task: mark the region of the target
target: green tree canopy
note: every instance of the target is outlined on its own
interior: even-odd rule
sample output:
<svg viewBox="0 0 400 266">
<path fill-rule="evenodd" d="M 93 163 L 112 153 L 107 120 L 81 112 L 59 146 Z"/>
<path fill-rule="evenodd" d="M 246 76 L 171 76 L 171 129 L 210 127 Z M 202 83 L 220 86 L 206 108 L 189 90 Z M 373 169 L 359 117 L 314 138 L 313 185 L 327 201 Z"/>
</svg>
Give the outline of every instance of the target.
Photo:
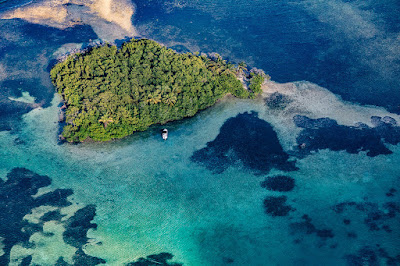
<svg viewBox="0 0 400 266">
<path fill-rule="evenodd" d="M 168 122 L 192 116 L 199 111 L 212 105 L 220 98 L 229 93 L 241 98 L 249 98 L 260 92 L 261 83 L 265 79 L 259 74 L 255 80 L 253 75 L 249 91 L 243 88 L 242 84 L 236 77 L 233 65 L 228 63 L 219 56 L 215 59 L 196 55 L 190 53 L 180 54 L 151 40 L 142 39 L 128 41 L 119 49 L 115 46 L 107 45 L 96 47 L 85 53 L 72 55 L 62 62 L 55 65 L 51 71 L 51 78 L 58 91 L 62 96 L 66 106 L 66 123 L 62 135 L 69 142 L 79 142 L 89 139 L 97 141 L 105 141 L 123 137 L 131 134 L 136 131 L 146 130 L 150 125 L 159 123 L 164 124 Z"/>
</svg>

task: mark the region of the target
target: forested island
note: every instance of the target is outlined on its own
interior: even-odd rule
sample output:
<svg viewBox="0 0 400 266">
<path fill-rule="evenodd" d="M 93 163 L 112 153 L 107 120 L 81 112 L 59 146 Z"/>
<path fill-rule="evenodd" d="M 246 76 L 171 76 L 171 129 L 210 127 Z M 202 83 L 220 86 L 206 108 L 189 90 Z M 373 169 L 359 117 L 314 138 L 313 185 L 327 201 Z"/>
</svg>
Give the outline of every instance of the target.
<svg viewBox="0 0 400 266">
<path fill-rule="evenodd" d="M 200 110 L 207 108 L 228 93 L 240 98 L 253 98 L 261 92 L 261 85 L 267 76 L 260 70 L 248 71 L 246 65 L 242 63 L 236 66 L 222 59 L 219 55 L 211 56 L 188 53 L 180 54 L 151 40 L 143 39 L 138 40 L 134 39 L 123 44 L 119 49 L 115 46 L 107 44 L 102 46 L 95 47 L 85 52 L 71 55 L 61 62 L 55 65 L 50 72 L 53 83 L 62 97 L 66 108 L 65 113 L 65 125 L 61 136 L 70 142 L 81 142 L 86 140 L 105 141 L 124 137 L 136 131 L 143 131 L 153 124 L 162 124 L 194 115 Z M 243 84 L 238 78 L 248 79 L 248 86 Z"/>
</svg>

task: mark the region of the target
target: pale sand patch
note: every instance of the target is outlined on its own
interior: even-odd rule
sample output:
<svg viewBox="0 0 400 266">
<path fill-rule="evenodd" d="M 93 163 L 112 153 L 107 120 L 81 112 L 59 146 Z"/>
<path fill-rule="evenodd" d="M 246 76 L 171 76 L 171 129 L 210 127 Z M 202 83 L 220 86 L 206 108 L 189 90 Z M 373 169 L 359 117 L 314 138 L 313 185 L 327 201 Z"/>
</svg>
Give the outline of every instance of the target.
<svg viewBox="0 0 400 266">
<path fill-rule="evenodd" d="M 86 24 L 92 26 L 98 36 L 107 41 L 112 41 L 117 38 L 132 37 L 138 34 L 132 24 L 131 19 L 134 13 L 134 5 L 128 0 L 91 0 L 87 1 L 81 0 L 48 0 L 39 3 L 35 3 L 12 10 L 3 14 L 0 18 L 5 19 L 10 19 L 19 18 L 32 23 L 50 26 L 55 28 L 64 29 L 79 24 Z M 111 24 L 116 27 L 105 26 L 106 24 Z M 99 29 L 99 25 L 103 28 L 106 29 Z M 112 28 L 112 34 L 109 33 Z"/>
<path fill-rule="evenodd" d="M 59 257 L 62 256 L 66 262 L 72 264 L 73 260 L 72 259 L 76 251 L 76 248 L 65 243 L 63 238 L 63 234 L 65 230 L 65 227 L 63 223 L 76 213 L 82 206 L 73 203 L 72 205 L 60 209 L 60 208 L 52 206 L 42 206 L 32 209 L 31 213 L 24 216 L 24 219 L 31 223 L 36 224 L 41 223 L 40 218 L 46 213 L 50 211 L 60 210 L 61 214 L 66 216 L 62 218 L 62 222 L 54 221 L 48 221 L 43 224 L 43 233 L 39 232 L 32 234 L 29 240 L 29 242 L 35 245 L 33 247 L 25 248 L 18 244 L 12 247 L 11 254 L 10 252 L 11 265 L 20 265 L 22 259 L 29 255 L 32 255 L 32 263 L 35 265 L 54 265 Z M 96 243 L 96 240 L 92 239 L 91 238 L 90 243 Z M 1 238 L 0 240 L 0 249 L 1 247 Z"/>
<path fill-rule="evenodd" d="M 102 18 L 110 22 L 112 22 L 118 25 L 129 33 L 134 33 L 135 31 L 131 22 L 131 18 L 134 13 L 134 9 L 132 3 L 128 1 L 124 0 L 117 1 L 113 0 L 98 0 L 96 1 L 92 1 L 92 3 L 87 5 L 91 8 L 91 10 L 96 12 Z"/>
<path fill-rule="evenodd" d="M 32 198 L 36 199 L 37 198 L 55 190 L 55 189 L 50 186 L 52 185 L 44 187 L 39 188 L 36 194 L 31 196 L 33 197 Z"/>
<path fill-rule="evenodd" d="M 19 8 L 11 12 L 5 14 L 2 18 L 7 19 L 20 18 L 36 24 L 41 24 L 41 21 L 45 20 L 49 20 L 59 24 L 62 24 L 66 22 L 67 14 L 68 16 L 67 10 L 64 6 L 60 5 L 54 5 L 52 4 L 48 6 L 35 5 Z"/>
<path fill-rule="evenodd" d="M 294 114 L 306 115 L 312 118 L 328 117 L 336 120 L 340 124 L 351 126 L 354 126 L 356 122 L 361 122 L 373 127 L 371 120 L 371 116 L 390 116 L 400 122 L 400 116 L 389 112 L 382 107 L 362 105 L 345 101 L 339 96 L 329 91 L 329 90 L 307 81 L 301 81 L 281 84 L 273 81 L 267 81 L 262 85 L 263 92 L 263 96 L 267 97 L 276 91 L 289 97 L 291 101 L 280 115 L 285 116 L 291 119 Z"/>
<path fill-rule="evenodd" d="M 28 93 L 30 92 L 24 91 L 22 92 L 22 96 L 17 98 L 13 97 L 8 97 L 8 99 L 14 101 L 21 102 L 29 104 L 34 104 L 35 102 L 35 97 L 33 97 Z"/>
<path fill-rule="evenodd" d="M 19 244 L 12 246 L 10 253 L 10 259 L 9 266 L 18 266 L 22 264 L 22 262 L 23 258 L 28 257 L 26 256 L 32 255 L 32 249 L 28 249 L 23 247 Z"/>
<path fill-rule="evenodd" d="M 41 222 L 40 221 L 41 218 L 45 213 L 57 210 L 59 208 L 52 206 L 47 206 L 43 205 L 36 208 L 32 209 L 30 213 L 25 215 L 23 218 L 25 220 L 31 223 L 37 224 Z"/>
<path fill-rule="evenodd" d="M 281 145 L 286 149 L 289 150 L 296 145 L 296 138 L 302 129 L 296 126 L 293 120 L 294 115 L 301 115 L 309 117 L 313 119 L 327 117 L 336 120 L 338 124 L 349 126 L 355 126 L 359 121 L 373 127 L 370 116 L 381 116 L 379 117 L 390 116 L 400 122 L 400 116 L 389 112 L 382 107 L 372 106 L 364 106 L 354 103 L 345 101 L 339 96 L 322 87 L 307 81 L 303 81 L 284 83 L 279 83 L 272 81 L 266 81 L 262 87 L 263 91 L 262 95 L 264 99 L 268 98 L 272 93 L 278 93 L 286 96 L 290 100 L 285 103 L 285 108 L 281 109 L 267 108 L 265 112 L 260 112 L 259 116 L 273 125 L 275 131 L 277 131 L 280 138 Z"/>
<path fill-rule="evenodd" d="M 66 262 L 72 264 L 73 262 L 72 258 L 76 252 L 76 248 L 65 243 L 63 238 L 63 234 L 65 230 L 64 225 L 58 222 L 54 221 L 50 221 L 45 223 L 44 222 L 43 231 L 45 233 L 51 233 L 53 236 L 47 236 L 40 233 L 36 233 L 32 235 L 29 241 L 36 245 L 33 249 L 34 251 L 32 255 L 32 265 L 55 265 L 59 257 L 62 256 Z"/>
<path fill-rule="evenodd" d="M 48 222 L 44 223 L 43 230 L 47 235 L 40 233 L 35 233 L 30 237 L 29 242 L 35 245 L 31 248 L 25 248 L 18 244 L 13 246 L 11 250 L 10 257 L 10 265 L 21 265 L 22 259 L 30 255 L 32 256 L 32 265 L 56 265 L 56 262 L 61 255 L 66 262 L 72 264 L 73 262 L 72 258 L 77 249 L 65 243 L 63 239 L 63 233 L 65 230 L 64 226 L 60 223 L 53 221 Z"/>
</svg>

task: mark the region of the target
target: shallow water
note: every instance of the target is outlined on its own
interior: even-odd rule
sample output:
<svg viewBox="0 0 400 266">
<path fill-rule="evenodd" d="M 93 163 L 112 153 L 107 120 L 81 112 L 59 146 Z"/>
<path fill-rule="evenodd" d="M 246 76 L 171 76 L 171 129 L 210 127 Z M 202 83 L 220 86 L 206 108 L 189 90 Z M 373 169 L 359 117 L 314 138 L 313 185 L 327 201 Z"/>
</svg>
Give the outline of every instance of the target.
<svg viewBox="0 0 400 266">
<path fill-rule="evenodd" d="M 63 262 L 78 265 L 92 265 L 105 261 L 107 265 L 121 265 L 164 252 L 171 253 L 148 258 L 147 262 L 182 263 L 186 265 L 374 265 L 382 264 L 398 265 L 400 250 L 400 189 L 399 184 L 400 146 L 396 144 L 399 116 L 376 106 L 363 106 L 345 101 L 327 89 L 337 92 L 347 99 L 389 106 L 400 95 L 394 92 L 399 86 L 395 76 L 399 64 L 387 65 L 397 59 L 396 40 L 391 39 L 397 32 L 397 19 L 392 12 L 399 6 L 396 1 L 380 3 L 350 1 L 306 1 L 296 4 L 285 2 L 256 1 L 252 4 L 226 1 L 184 2 L 137 1 L 134 23 L 140 34 L 165 43 L 177 49 L 208 52 L 215 51 L 234 60 L 245 60 L 253 66 L 263 68 L 277 81 L 304 79 L 319 83 L 299 82 L 283 84 L 269 82 L 263 96 L 256 100 L 240 100 L 229 97 L 192 118 L 168 124 L 169 140 L 163 141 L 159 134 L 161 125 L 121 140 L 104 143 L 61 144 L 56 140 L 59 133 L 59 96 L 54 96 L 47 74 L 52 61 L 56 56 L 98 38 L 89 25 L 70 28 L 64 31 L 16 20 L 1 20 L 0 61 L 1 115 L 0 148 L 0 177 L 10 182 L 0 183 L 0 190 L 10 193 L 0 198 L 5 209 L 1 216 L 0 238 L 4 254 L 0 258 L 11 265 L 52 265 Z M 386 39 L 389 49 L 381 67 L 389 67 L 388 74 L 371 77 L 373 73 L 386 73 L 372 64 L 370 59 L 347 48 L 361 40 L 366 40 L 366 47 Z M 359 139 L 360 134 L 371 134 L 372 128 L 382 137 L 380 144 L 392 153 L 368 154 L 377 139 L 365 137 L 361 146 L 354 150 L 352 138 Z M 333 12 L 340 12 L 360 23 L 353 28 L 344 28 Z M 372 24 L 384 31 L 371 37 L 364 36 Z M 342 130 L 343 139 L 335 139 L 336 122 Z M 391 96 L 389 100 L 379 93 L 388 84 L 395 84 L 384 92 Z M 6 227 L 5 221 L 13 223 L 18 234 Z M 369 82 L 376 84 L 373 91 L 363 85 Z M 319 132 L 329 132 L 329 138 L 322 139 Z M 337 79 L 341 73 L 348 73 L 347 79 Z M 14 189 L 25 196 L 12 197 Z M 296 123 L 296 116 L 310 118 Z M 361 130 L 359 122 L 365 124 L 367 131 Z M 273 185 L 266 186 L 266 180 L 274 180 Z M 303 140 L 312 140 L 302 149 Z M 337 44 L 337 36 L 342 36 L 342 43 Z M 372 116 L 384 118 L 379 123 Z M 350 38 L 355 31 L 361 34 Z"/>
<path fill-rule="evenodd" d="M 94 241 L 85 245 L 84 250 L 90 255 L 105 259 L 109 265 L 119 265 L 150 254 L 169 252 L 175 255 L 176 261 L 191 265 L 221 265 L 232 261 L 232 265 L 249 265 L 279 264 L 288 265 L 301 263 L 307 265 L 344 264 L 346 255 L 355 254 L 366 245 L 378 255 L 378 244 L 392 258 L 398 254 L 399 225 L 397 220 L 399 192 L 394 192 L 392 196 L 387 196 L 391 188 L 398 190 L 397 176 L 400 159 L 398 147 L 392 146 L 393 154 L 370 157 L 363 152 L 355 154 L 325 150 L 315 153 L 302 159 L 294 157 L 298 170 L 287 172 L 274 168 L 267 173 L 258 174 L 246 165 L 254 158 L 242 158 L 217 174 L 191 160 L 191 156 L 215 138 L 226 120 L 246 111 L 257 111 L 260 118 L 274 126 L 280 118 L 270 114 L 263 101 L 241 101 L 234 99 L 227 99 L 193 118 L 170 126 L 170 138 L 165 142 L 159 137 L 158 128 L 119 141 L 99 144 L 57 145 L 57 101 L 53 99 L 53 106 L 28 113 L 24 118 L 25 127 L 16 135 L 3 132 L 0 139 L 2 147 L 8 147 L 1 150 L 1 172 L 7 172 L 16 167 L 25 167 L 37 173 L 50 176 L 52 180 L 51 188 L 71 188 L 74 193 L 69 199 L 79 205 L 96 204 L 96 215 L 92 221 L 98 225 L 97 230 L 89 230 L 88 235 Z M 286 174 L 295 180 L 295 188 L 289 192 L 268 191 L 260 185 L 266 176 Z M 267 213 L 263 206 L 266 196 L 287 197 L 286 203 L 292 209 L 289 213 L 275 215 Z M 39 255 L 33 256 L 33 261 L 42 265 L 52 264 L 61 256 L 71 256 L 70 250 L 47 253 L 45 258 Z M 41 241 L 42 246 L 31 248 L 30 253 L 39 254 L 44 247 L 55 249 L 61 244 L 56 235 Z M 335 205 L 353 201 L 361 206 L 375 205 L 363 208 L 351 205 L 344 212 L 334 212 Z M 381 217 L 373 221 L 379 229 L 371 229 L 364 219 L 377 212 L 381 212 Z M 387 215 L 391 209 L 386 206 L 386 202 L 395 202 L 393 217 Z M 329 230 L 328 236 L 318 236 L 318 230 Z M 290 142 L 284 135 L 278 133 L 281 143 Z M 312 221 L 306 225 L 302 215 L 308 215 Z M 20 252 L 16 248 L 11 257 L 17 258 Z M 351 220 L 349 225 L 344 224 L 343 219 Z M 249 142 L 253 141 L 251 134 L 247 137 Z M 23 139 L 24 143 L 17 142 L 16 138 Z M 63 231 L 62 226 L 54 231 Z"/>
</svg>

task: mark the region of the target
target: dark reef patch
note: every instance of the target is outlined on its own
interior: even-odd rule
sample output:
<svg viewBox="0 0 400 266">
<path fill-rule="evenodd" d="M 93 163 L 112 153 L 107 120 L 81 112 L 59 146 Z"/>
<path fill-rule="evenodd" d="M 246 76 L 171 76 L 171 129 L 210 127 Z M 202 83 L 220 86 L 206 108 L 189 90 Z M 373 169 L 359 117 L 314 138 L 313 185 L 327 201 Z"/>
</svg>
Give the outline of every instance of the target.
<svg viewBox="0 0 400 266">
<path fill-rule="evenodd" d="M 173 258 L 173 255 L 169 253 L 162 253 L 158 254 L 150 255 L 145 258 L 139 258 L 136 262 L 132 262 L 125 265 L 128 266 L 157 266 L 161 265 L 166 266 L 180 266 L 184 265 L 180 263 L 169 262 L 167 262 Z"/>
<path fill-rule="evenodd" d="M 7 181 L 0 180 L 0 235 L 3 239 L 3 249 L 4 253 L 0 258 L 0 265 L 8 265 L 10 261 L 10 252 L 13 246 L 17 244 L 27 248 L 34 248 L 34 244 L 30 243 L 29 239 L 35 232 L 40 232 L 45 236 L 50 237 L 54 234 L 43 233 L 43 223 L 50 221 L 56 221 L 60 222 L 63 216 L 60 212 L 60 208 L 72 205 L 66 198 L 74 193 L 71 189 L 58 189 L 44 194 L 38 197 L 32 197 L 38 192 L 39 188 L 45 187 L 51 184 L 51 179 L 47 176 L 39 175 L 25 168 L 14 168 L 7 176 Z M 95 265 L 106 262 L 101 259 L 89 256 L 82 251 L 82 247 L 87 243 L 87 239 L 86 235 L 89 228 L 96 228 L 95 224 L 90 223 L 95 214 L 95 206 L 89 205 L 79 210 L 68 221 L 63 222 L 66 227 L 64 234 L 64 242 L 78 248 L 78 250 L 73 257 L 74 265 Z M 31 213 L 33 209 L 40 206 L 48 206 L 57 207 L 57 209 L 46 213 L 40 217 L 39 223 L 31 223 L 23 219 L 24 216 Z M 32 256 L 22 258 L 21 265 L 29 265 L 32 260 Z M 57 265 L 67 265 L 62 263 L 63 259 L 59 258 Z"/>
<path fill-rule="evenodd" d="M 224 264 L 229 264 L 234 262 L 234 259 L 227 257 L 223 257 L 223 259 L 222 259 Z"/>
<path fill-rule="evenodd" d="M 382 228 L 384 230 L 388 233 L 391 233 L 393 230 L 387 225 L 383 225 Z"/>
<path fill-rule="evenodd" d="M 377 245 L 378 248 L 374 248 L 369 246 L 362 247 L 356 254 L 349 254 L 344 257 L 347 265 L 356 266 L 362 266 L 366 265 L 370 266 L 381 265 L 387 265 L 394 266 L 400 264 L 400 255 L 393 257 L 389 256 L 388 252 L 382 248 Z"/>
<path fill-rule="evenodd" d="M 88 255 L 83 250 L 84 245 L 88 243 L 87 233 L 89 229 L 96 229 L 98 225 L 92 222 L 96 214 L 96 209 L 95 205 L 88 205 L 80 209 L 66 221 L 62 221 L 61 208 L 71 205 L 67 198 L 74 193 L 71 189 L 57 189 L 35 198 L 33 196 L 37 194 L 38 190 L 51 184 L 51 179 L 47 176 L 39 175 L 25 168 L 14 168 L 11 172 L 7 174 L 7 181 L 0 180 L 0 235 L 3 239 L 2 241 L 4 254 L 0 258 L 0 265 L 9 265 L 10 261 L 10 252 L 13 246 L 18 244 L 26 248 L 35 248 L 34 244 L 28 241 L 34 233 L 39 232 L 46 237 L 51 237 L 55 234 L 43 232 L 43 226 L 45 222 L 52 221 L 56 221 L 63 224 L 65 228 L 63 235 L 63 239 L 65 243 L 78 249 L 72 257 L 73 265 L 82 266 L 92 266 L 107 263 L 104 259 L 99 258 Z M 178 263 L 170 263 L 167 261 L 172 259 L 173 255 L 169 253 L 161 253 L 144 258 L 127 265 L 165 265 L 178 266 L 183 265 Z M 31 223 L 23 219 L 24 216 L 31 213 L 33 209 L 40 206 L 49 206 L 56 207 L 55 210 L 44 213 L 40 218 L 38 223 Z M 32 261 L 32 256 L 27 256 L 21 260 L 19 265 L 30 265 Z M 72 266 L 60 256 L 55 265 L 62 266 Z"/>
<path fill-rule="evenodd" d="M 290 224 L 290 230 L 292 235 L 296 235 L 298 234 L 305 235 L 309 235 L 314 234 L 320 238 L 324 240 L 335 237 L 331 229 L 326 229 L 328 228 L 322 229 L 317 229 L 315 225 L 311 223 L 311 218 L 307 215 L 303 215 L 302 218 L 303 221 L 299 222 L 295 222 Z"/>
<path fill-rule="evenodd" d="M 265 98 L 265 104 L 271 109 L 282 110 L 286 108 L 288 104 L 292 102 L 292 100 L 287 96 L 283 94 L 277 92 L 273 92 L 269 97 Z"/>
<path fill-rule="evenodd" d="M 357 234 L 354 232 L 348 232 L 347 235 L 347 237 L 352 238 L 357 238 Z"/>
<path fill-rule="evenodd" d="M 73 257 L 73 263 L 72 265 L 66 262 L 63 257 L 59 257 L 59 258 L 56 262 L 55 266 L 78 266 L 82 265 L 87 266 L 94 266 L 100 264 L 104 264 L 107 262 L 106 261 L 100 258 L 94 257 L 86 254 L 82 249 L 83 248 L 79 248 L 75 253 Z"/>
<path fill-rule="evenodd" d="M 79 248 L 75 253 L 73 257 L 74 265 L 78 266 L 79 265 L 92 266 L 100 264 L 105 264 L 106 262 L 106 261 L 100 258 L 94 257 L 86 254 L 82 249 L 83 248 Z"/>
<path fill-rule="evenodd" d="M 94 257 L 86 254 L 82 249 L 84 245 L 88 243 L 87 233 L 89 229 L 96 229 L 98 224 L 91 223 L 96 214 L 96 209 L 94 205 L 88 205 L 83 208 L 78 210 L 75 214 L 66 221 L 65 225 L 66 229 L 63 234 L 63 238 L 64 242 L 79 249 L 76 252 L 73 257 L 74 265 L 89 265 L 87 266 L 97 265 L 102 263 L 106 263 L 106 261 L 100 258 Z"/>
<path fill-rule="evenodd" d="M 57 189 L 55 190 L 47 193 L 41 196 L 36 199 L 39 205 L 44 205 L 49 202 L 51 202 L 52 206 L 61 207 L 65 207 L 71 205 L 71 204 L 67 199 L 67 197 L 73 194 L 73 191 L 70 189 Z"/>
<path fill-rule="evenodd" d="M 48 212 L 44 214 L 41 218 L 42 221 L 45 222 L 54 220 L 55 221 L 61 221 L 62 217 L 64 217 L 65 216 L 60 213 L 60 210 L 56 210 L 54 211 Z"/>
<path fill-rule="evenodd" d="M 279 216 L 286 216 L 288 215 L 290 211 L 294 211 L 295 209 L 290 206 L 286 204 L 287 198 L 286 196 L 277 196 L 279 197 L 271 196 L 267 196 L 264 201 L 264 204 L 265 212 L 269 215 L 274 217 Z"/>
<path fill-rule="evenodd" d="M 386 194 L 387 197 L 393 197 L 397 191 L 395 188 L 391 188 Z"/>
<path fill-rule="evenodd" d="M 65 261 L 63 257 L 59 257 L 59 258 L 56 262 L 55 266 L 68 266 L 70 265 L 66 262 Z"/>
<path fill-rule="evenodd" d="M 194 152 L 191 157 L 192 161 L 196 162 L 217 173 L 221 173 L 230 166 L 241 162 L 247 168 L 252 170 L 258 174 L 263 174 L 267 173 L 273 168 L 285 171 L 292 171 L 297 169 L 294 162 L 288 161 L 289 155 L 285 152 L 280 144 L 276 133 L 270 124 L 259 118 L 256 112 L 247 113 L 247 112 L 228 119 L 222 126 L 219 134 L 214 141 L 208 142 L 206 147 Z"/>
<path fill-rule="evenodd" d="M 375 265 L 379 265 L 379 263 L 378 258 L 376 254 L 372 249 L 368 247 L 363 247 L 357 254 L 353 255 L 346 255 L 345 258 L 348 266 L 353 265 L 351 266 L 358 265 L 362 266 L 365 265 L 371 266 Z"/>
<path fill-rule="evenodd" d="M 28 266 L 30 265 L 32 260 L 32 256 L 30 255 L 28 256 L 23 259 L 22 260 L 20 264 L 20 266 Z"/>
<path fill-rule="evenodd" d="M 400 143 L 400 127 L 397 126 L 396 120 L 390 117 L 381 118 L 374 116 L 370 118 L 374 128 L 360 122 L 355 126 L 346 126 L 337 124 L 335 120 L 328 118 L 311 119 L 305 116 L 296 115 L 293 119 L 296 126 L 303 129 L 297 138 L 298 147 L 298 154 L 301 156 L 309 155 L 312 151 L 317 151 L 320 149 L 329 149 L 335 151 L 345 150 L 349 153 L 355 154 L 361 151 L 366 151 L 368 156 L 373 157 L 379 155 L 390 154 L 393 152 L 387 148 L 384 143 L 395 145 Z"/>
<path fill-rule="evenodd" d="M 74 247 L 79 248 L 86 244 L 88 240 L 87 235 L 87 231 L 92 228 L 95 229 L 97 228 L 97 224 L 90 223 L 96 214 L 96 210 L 94 205 L 90 205 L 78 210 L 73 216 L 66 221 L 66 229 L 63 234 L 64 242 Z"/>
<path fill-rule="evenodd" d="M 31 196 L 35 195 L 38 192 L 39 188 L 48 186 L 51 182 L 49 177 L 36 174 L 24 168 L 14 168 L 7 176 L 7 181 L 0 180 L 0 236 L 4 238 L 3 243 L 4 247 L 3 248 L 4 254 L 0 258 L 0 265 L 8 265 L 11 248 L 17 243 L 28 245 L 29 239 L 32 234 L 39 231 L 43 231 L 42 226 L 28 223 L 30 222 L 23 219 L 25 215 L 30 213 L 32 209 L 42 205 L 57 206 L 60 200 L 57 197 L 57 201 L 53 202 L 54 197 L 46 197 L 46 194 L 36 199 Z M 69 193 L 61 193 L 64 195 L 69 195 Z"/>
<path fill-rule="evenodd" d="M 364 222 L 368 227 L 370 231 L 378 231 L 382 229 L 389 233 L 392 231 L 388 226 L 384 224 L 387 220 L 394 219 L 400 212 L 400 203 L 396 202 L 387 202 L 380 204 L 369 202 L 357 203 L 359 202 L 344 202 L 333 206 L 333 209 L 336 213 L 341 214 L 347 211 L 354 213 L 354 211 L 359 211 L 364 219 Z"/>
<path fill-rule="evenodd" d="M 261 187 L 265 188 L 269 190 L 283 192 L 287 192 L 293 190 L 294 186 L 295 186 L 295 182 L 293 178 L 286 176 L 282 176 L 281 175 L 277 176 L 268 177 L 262 182 L 261 183 Z"/>
</svg>

